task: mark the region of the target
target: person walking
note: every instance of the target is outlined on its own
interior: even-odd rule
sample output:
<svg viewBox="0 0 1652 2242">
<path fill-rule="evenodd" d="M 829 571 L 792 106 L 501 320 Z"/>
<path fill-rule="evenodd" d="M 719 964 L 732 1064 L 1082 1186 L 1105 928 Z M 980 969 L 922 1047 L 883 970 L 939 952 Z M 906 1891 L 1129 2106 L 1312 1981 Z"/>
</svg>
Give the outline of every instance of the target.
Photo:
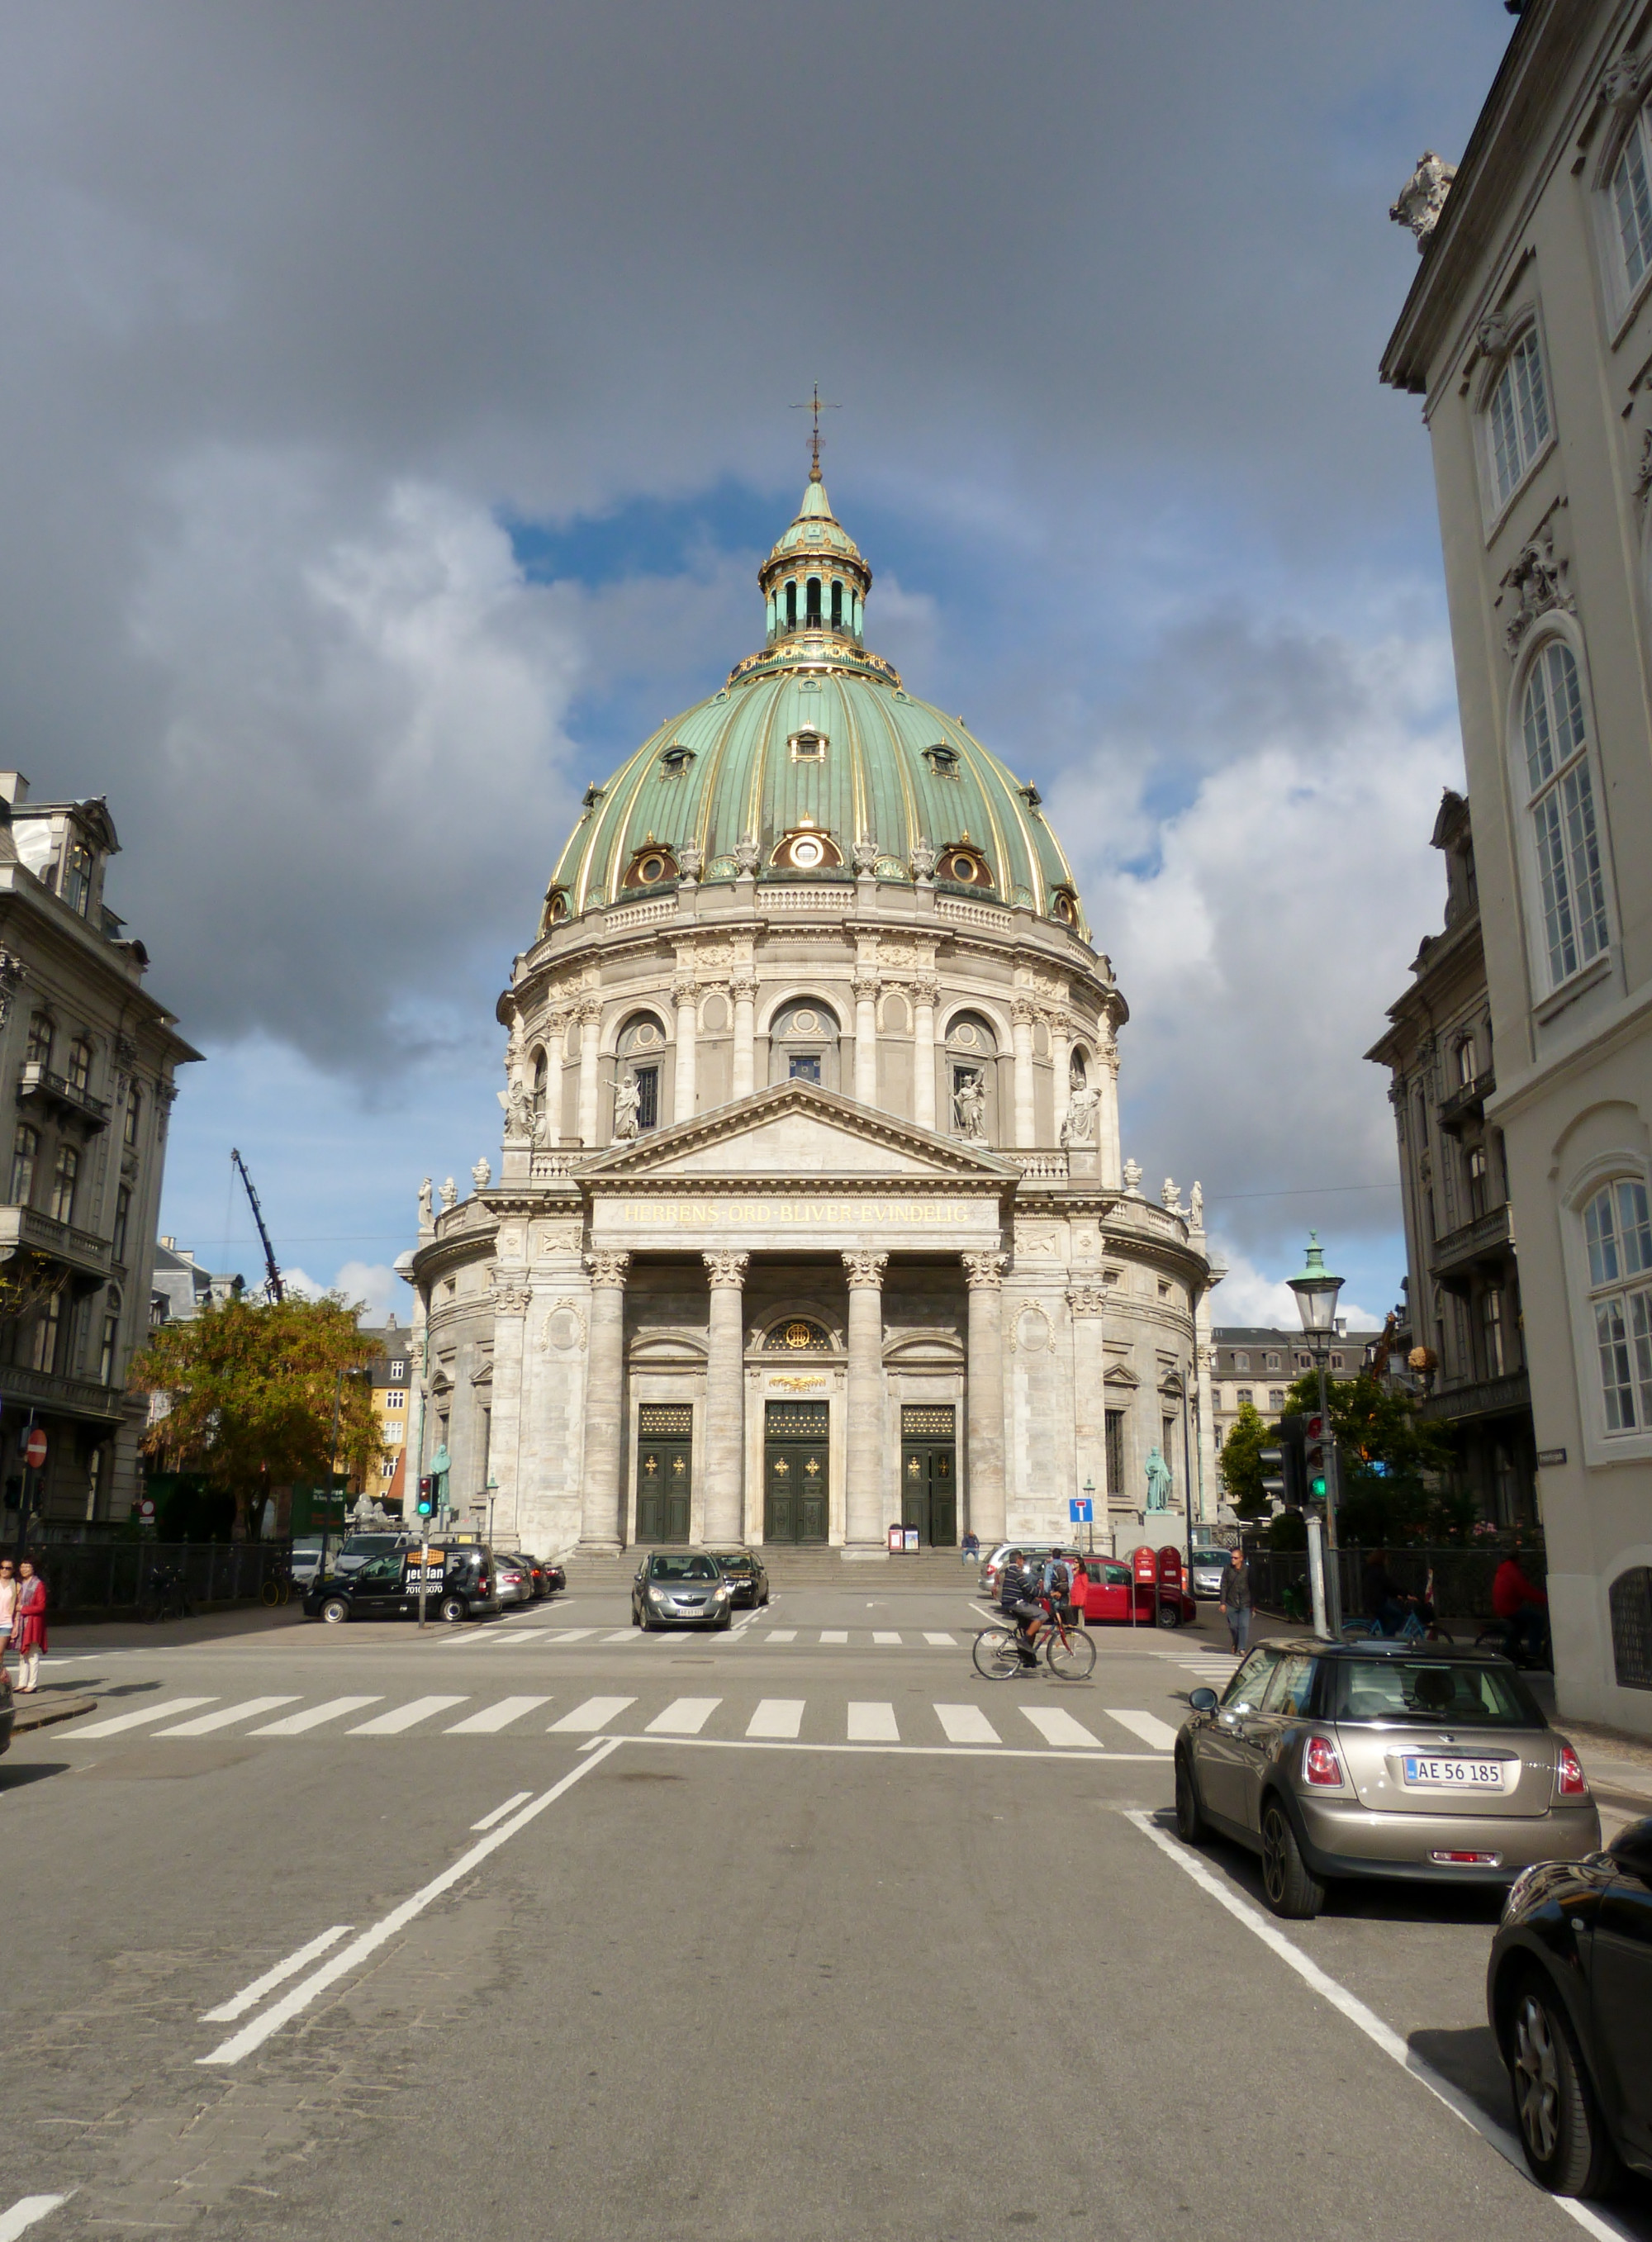
<svg viewBox="0 0 1652 2242">
<path fill-rule="evenodd" d="M 966 1567 L 973 1563 L 978 1566 L 980 1556 L 980 1545 L 978 1534 L 972 1529 L 967 1529 L 962 1540 L 962 1562 Z"/>
<path fill-rule="evenodd" d="M 40 1656 L 49 1649 L 46 1623 L 47 1588 L 30 1560 L 24 1558 L 18 1564 L 18 1584 L 14 1615 L 12 1641 L 19 1657 L 18 1694 L 34 1694 L 37 1688 Z"/>
<path fill-rule="evenodd" d="M 1233 1548 L 1220 1579 L 1219 1605 L 1227 1621 L 1235 1656 L 1242 1657 L 1247 1649 L 1252 1613 L 1252 1583 L 1242 1546 Z"/>
<path fill-rule="evenodd" d="M 3 1670 L 6 1652 L 10 1644 L 18 1590 L 13 1562 L 10 1560 L 0 1559 L 0 1671 Z"/>
</svg>

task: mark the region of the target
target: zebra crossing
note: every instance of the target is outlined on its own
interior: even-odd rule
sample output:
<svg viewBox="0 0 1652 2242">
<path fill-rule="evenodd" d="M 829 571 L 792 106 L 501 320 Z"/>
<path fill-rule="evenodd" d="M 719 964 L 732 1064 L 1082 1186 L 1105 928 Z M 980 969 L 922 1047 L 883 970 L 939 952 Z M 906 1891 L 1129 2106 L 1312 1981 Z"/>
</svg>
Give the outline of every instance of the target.
<svg viewBox="0 0 1652 2242">
<path fill-rule="evenodd" d="M 996 1699 L 991 1711 L 977 1703 L 836 1700 L 766 1696 L 751 1702 L 715 1695 L 679 1695 L 651 1710 L 637 1695 L 597 1694 L 561 1708 L 552 1694 L 511 1695 L 481 1705 L 466 1693 L 430 1693 L 388 1705 L 382 1695 L 356 1694 L 331 1698 L 267 1721 L 263 1715 L 300 1702 L 294 1695 L 258 1695 L 225 1704 L 210 1696 L 176 1696 L 62 1731 L 65 1742 L 121 1738 L 190 1739 L 236 1733 L 266 1739 L 452 1735 L 521 1738 L 534 1734 L 587 1738 L 616 1735 L 709 1741 L 1004 1748 L 1040 1739 L 1044 1746 L 1095 1754 L 1160 1755 L 1172 1749 L 1176 1731 L 1156 1715 L 1132 1708 L 1085 1708 L 1083 1720 L 1066 1708 Z"/>
<path fill-rule="evenodd" d="M 701 1637 L 708 1631 L 698 1628 L 669 1628 L 644 1632 L 637 1628 L 562 1627 L 539 1624 L 521 1627 L 459 1628 L 442 1640 L 440 1648 L 557 1648 L 578 1644 L 593 1649 L 608 1645 L 664 1646 Z M 761 1647 L 850 1647 L 956 1648 L 972 1639 L 954 1631 L 779 1628 L 758 1628 L 749 1619 L 713 1639 L 729 1644 L 743 1642 Z"/>
</svg>

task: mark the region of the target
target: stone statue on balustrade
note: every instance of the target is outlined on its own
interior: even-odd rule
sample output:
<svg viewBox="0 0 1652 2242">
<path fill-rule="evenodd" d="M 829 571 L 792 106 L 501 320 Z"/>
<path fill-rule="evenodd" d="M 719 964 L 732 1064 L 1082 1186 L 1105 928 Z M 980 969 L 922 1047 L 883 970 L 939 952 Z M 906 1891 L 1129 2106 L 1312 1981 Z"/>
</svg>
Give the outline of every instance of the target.
<svg viewBox="0 0 1652 2242">
<path fill-rule="evenodd" d="M 614 1135 L 616 1140 L 633 1140 L 639 1135 L 639 1116 L 641 1094 L 641 1086 L 634 1072 L 615 1081 Z"/>
<path fill-rule="evenodd" d="M 1191 1189 L 1189 1219 L 1191 1228 L 1201 1232 L 1204 1228 L 1204 1200 L 1201 1183 L 1196 1179 Z"/>
<path fill-rule="evenodd" d="M 421 1229 L 433 1227 L 433 1197 L 432 1178 L 427 1175 L 422 1181 L 418 1192 L 419 1222 Z"/>
<path fill-rule="evenodd" d="M 967 1142 L 984 1144 L 986 1140 L 986 1101 L 979 1074 L 971 1072 L 964 1075 L 954 1093 L 953 1104 L 957 1131 Z"/>
<path fill-rule="evenodd" d="M 1149 1451 L 1145 1465 L 1147 1485 L 1146 1509 L 1150 1512 L 1165 1512 L 1170 1507 L 1170 1494 L 1172 1484 L 1172 1470 L 1158 1447 L 1154 1445 Z"/>
<path fill-rule="evenodd" d="M 458 1191 L 454 1178 L 450 1175 L 440 1186 L 440 1199 L 443 1212 L 450 1211 L 457 1205 Z"/>
<path fill-rule="evenodd" d="M 1068 1106 L 1059 1124 L 1058 1142 L 1063 1146 L 1087 1146 L 1094 1144 L 1097 1116 L 1099 1100 L 1098 1092 L 1085 1083 L 1074 1082 Z"/>
</svg>

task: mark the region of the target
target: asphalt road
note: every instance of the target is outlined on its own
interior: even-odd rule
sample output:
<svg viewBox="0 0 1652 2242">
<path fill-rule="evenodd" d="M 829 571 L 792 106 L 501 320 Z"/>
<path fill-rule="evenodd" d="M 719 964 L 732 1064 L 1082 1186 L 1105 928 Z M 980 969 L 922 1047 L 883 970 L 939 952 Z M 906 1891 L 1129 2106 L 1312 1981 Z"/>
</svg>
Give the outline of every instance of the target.
<svg viewBox="0 0 1652 2242">
<path fill-rule="evenodd" d="M 1314 1924 L 1275 1926 L 1243 1855 L 1181 1849 L 1168 1816 L 1177 1695 L 1226 1661 L 1212 1636 L 1104 1635 L 1092 1682 L 984 1684 L 968 1662 L 977 1615 L 967 1594 L 868 1583 L 865 1594 L 796 1588 L 729 1638 L 632 1636 L 618 1595 L 590 1593 L 479 1628 L 272 1625 L 60 1637 L 49 1682 L 98 1697 L 95 1714 L 20 1740 L 0 1766 L 10 1942 L 0 2156 L 0 2240 L 25 2231 L 24 2198 L 64 2197 L 25 2230 L 42 2238 L 186 2231 L 215 2238 L 537 2237 L 969 2242 L 1027 2226 L 1069 2238 L 1409 2237 L 1409 2242 L 1549 2242 L 1579 2232 L 1652 2236 L 1645 2198 L 1592 2225 L 1541 2194 L 1415 2071 L 1420 2064 L 1485 2127 L 1507 2124 L 1507 2097 L 1483 2018 L 1483 1969 L 1496 1906 L 1461 1896 L 1341 1890 Z"/>
</svg>

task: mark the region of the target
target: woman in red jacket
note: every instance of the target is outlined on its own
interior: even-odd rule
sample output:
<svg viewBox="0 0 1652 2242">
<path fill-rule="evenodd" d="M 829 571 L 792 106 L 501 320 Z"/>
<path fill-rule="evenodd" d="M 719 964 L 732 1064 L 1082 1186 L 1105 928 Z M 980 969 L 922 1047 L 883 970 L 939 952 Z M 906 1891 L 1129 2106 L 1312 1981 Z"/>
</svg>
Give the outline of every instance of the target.
<svg viewBox="0 0 1652 2242">
<path fill-rule="evenodd" d="M 32 1694 L 37 1689 L 40 1657 L 48 1648 L 46 1621 L 47 1593 L 44 1581 L 38 1575 L 31 1561 L 25 1558 L 18 1565 L 19 1580 L 11 1641 L 19 1656 L 18 1693 Z"/>
</svg>

